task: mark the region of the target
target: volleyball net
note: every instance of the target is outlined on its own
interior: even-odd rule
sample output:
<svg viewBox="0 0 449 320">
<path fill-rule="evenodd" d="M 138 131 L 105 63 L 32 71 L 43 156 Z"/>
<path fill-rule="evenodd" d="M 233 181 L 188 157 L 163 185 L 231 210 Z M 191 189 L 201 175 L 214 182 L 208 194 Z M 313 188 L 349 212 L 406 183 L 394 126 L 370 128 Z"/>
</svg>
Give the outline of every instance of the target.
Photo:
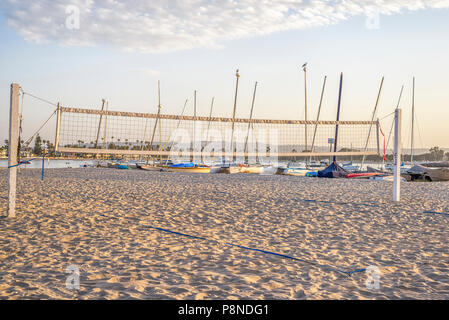
<svg viewBox="0 0 449 320">
<path fill-rule="evenodd" d="M 57 112 L 56 137 L 55 141 L 56 151 L 63 153 L 121 155 L 142 155 L 172 157 L 210 157 L 214 158 L 229 157 L 251 158 L 264 156 L 275 157 L 304 157 L 381 155 L 379 121 L 321 121 L 279 120 L 202 117 L 111 111 L 63 107 L 59 105 Z M 335 133 L 338 129 L 337 149 L 334 153 Z"/>
</svg>

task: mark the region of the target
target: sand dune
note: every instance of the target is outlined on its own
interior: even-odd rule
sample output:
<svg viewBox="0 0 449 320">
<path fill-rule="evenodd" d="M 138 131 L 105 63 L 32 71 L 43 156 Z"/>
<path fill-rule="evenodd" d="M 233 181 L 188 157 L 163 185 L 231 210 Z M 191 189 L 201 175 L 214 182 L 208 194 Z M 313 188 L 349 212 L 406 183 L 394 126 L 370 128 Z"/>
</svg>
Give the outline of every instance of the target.
<svg viewBox="0 0 449 320">
<path fill-rule="evenodd" d="M 17 219 L 0 218 L 0 299 L 135 299 L 406 299 L 449 299 L 449 254 L 447 249 L 449 216 L 430 213 L 424 211 L 449 213 L 449 183 L 403 183 L 403 202 L 396 204 L 391 202 L 391 183 L 378 181 L 334 180 L 279 176 L 237 175 L 208 175 L 83 168 L 79 169 L 48 169 L 43 183 L 38 169 L 21 170 L 18 179 Z M 381 269 L 379 290 L 365 288 L 366 272 L 359 272 L 350 277 L 336 270 L 357 270 L 372 265 Z M 80 290 L 66 289 L 66 267 L 73 264 L 80 268 Z M 296 261 L 230 246 L 226 242 L 290 255 L 305 260 Z M 5 215 L 7 191 L 6 184 L 6 170 L 1 170 L 1 212 Z M 158 227 L 206 238 L 214 241 L 193 239 L 156 230 L 148 226 Z"/>
</svg>

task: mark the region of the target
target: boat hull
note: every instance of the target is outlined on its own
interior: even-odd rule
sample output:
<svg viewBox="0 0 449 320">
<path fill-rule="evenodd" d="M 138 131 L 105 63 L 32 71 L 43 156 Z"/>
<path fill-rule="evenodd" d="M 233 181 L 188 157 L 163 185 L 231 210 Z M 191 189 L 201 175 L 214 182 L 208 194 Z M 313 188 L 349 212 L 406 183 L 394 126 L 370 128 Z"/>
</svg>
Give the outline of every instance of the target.
<svg viewBox="0 0 449 320">
<path fill-rule="evenodd" d="M 264 172 L 264 167 L 260 166 L 253 167 L 249 166 L 250 167 L 241 167 L 240 173 L 254 174 L 260 174 Z"/>
<path fill-rule="evenodd" d="M 230 167 L 222 167 L 220 172 L 222 173 L 229 174 L 236 174 L 241 173 L 241 168 L 236 166 L 232 166 Z"/>
<path fill-rule="evenodd" d="M 157 172 L 163 171 L 167 171 L 166 166 L 165 168 L 161 166 L 145 165 L 140 165 L 140 169 L 147 171 L 159 171 Z"/>
<path fill-rule="evenodd" d="M 289 168 L 287 169 L 285 169 L 283 174 L 285 175 L 292 176 L 306 176 L 307 173 L 311 171 L 307 169 Z"/>
<path fill-rule="evenodd" d="M 211 169 L 210 167 L 168 167 L 168 171 L 171 172 L 179 172 L 196 173 L 210 173 Z"/>
<path fill-rule="evenodd" d="M 387 181 L 392 182 L 394 181 L 394 177 L 393 175 L 390 175 L 386 176 L 375 176 L 369 177 L 370 180 L 379 181 Z M 407 179 L 403 177 L 401 177 L 401 181 L 403 182 L 407 182 Z"/>
</svg>

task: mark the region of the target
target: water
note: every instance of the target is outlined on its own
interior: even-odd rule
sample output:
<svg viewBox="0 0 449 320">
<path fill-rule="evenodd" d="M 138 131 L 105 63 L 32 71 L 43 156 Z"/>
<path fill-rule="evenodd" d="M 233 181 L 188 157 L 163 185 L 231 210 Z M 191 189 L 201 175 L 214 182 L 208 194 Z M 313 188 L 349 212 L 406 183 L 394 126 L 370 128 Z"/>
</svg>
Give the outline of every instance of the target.
<svg viewBox="0 0 449 320">
<path fill-rule="evenodd" d="M 91 160 L 75 160 L 55 159 L 45 159 L 45 168 L 79 168 L 85 165 L 91 166 L 94 162 Z M 42 159 L 35 159 L 29 164 L 24 164 L 19 167 L 23 168 L 42 168 Z M 2 159 L 0 162 L 0 167 L 7 168 L 8 160 Z"/>
</svg>

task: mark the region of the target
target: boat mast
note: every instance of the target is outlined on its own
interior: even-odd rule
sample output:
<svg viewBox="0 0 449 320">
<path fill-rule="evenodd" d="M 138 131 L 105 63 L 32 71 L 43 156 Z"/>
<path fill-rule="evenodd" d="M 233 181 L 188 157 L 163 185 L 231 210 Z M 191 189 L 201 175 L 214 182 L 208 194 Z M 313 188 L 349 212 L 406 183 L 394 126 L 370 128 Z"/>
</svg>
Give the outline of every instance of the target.
<svg viewBox="0 0 449 320">
<path fill-rule="evenodd" d="M 155 123 L 153 130 L 151 141 L 150 144 L 152 150 L 153 148 L 153 146 L 154 138 L 156 130 L 160 115 L 161 110 L 160 99 L 160 82 L 158 79 L 158 111 Z"/>
<path fill-rule="evenodd" d="M 188 100 L 189 99 L 186 99 L 182 110 L 181 117 L 183 116 L 185 111 Z M 178 130 L 181 122 L 181 119 L 179 119 L 175 130 L 174 133 Z M 172 149 L 175 141 L 174 136 L 170 146 L 170 152 Z M 163 147 L 162 150 L 163 151 L 165 150 L 165 146 L 169 143 L 170 137 L 167 140 L 167 141 Z M 168 158 L 167 159 L 168 161 Z"/>
<path fill-rule="evenodd" d="M 102 117 L 103 113 L 101 113 L 100 116 L 98 127 L 96 139 L 95 145 L 95 149 L 97 148 L 98 144 L 99 137 L 101 124 L 102 120 Z M 103 112 L 105 104 L 105 99 L 102 99 L 102 103 L 101 112 Z"/>
<path fill-rule="evenodd" d="M 249 120 L 251 120 L 253 115 L 254 103 L 255 103 L 256 91 L 258 82 L 256 80 L 255 85 L 252 99 L 252 103 L 251 107 Z M 251 122 L 248 123 L 247 135 L 245 141 L 244 152 L 247 153 L 248 139 L 250 130 L 250 126 L 252 128 L 253 126 Z"/>
<path fill-rule="evenodd" d="M 314 146 L 316 137 L 318 123 L 320 116 L 321 111 L 322 103 L 323 98 L 326 84 L 327 78 L 327 76 L 324 77 L 324 78 L 322 90 L 320 100 L 317 116 L 317 122 L 315 125 L 313 137 L 312 142 L 311 151 L 313 154 L 314 150 Z M 310 158 L 310 162 L 312 158 L 312 156 L 311 155 Z"/>
<path fill-rule="evenodd" d="M 235 120 L 237 101 L 238 87 L 240 75 L 239 73 L 239 69 L 237 69 L 236 72 L 236 83 L 235 94 L 234 105 L 232 121 L 231 143 L 232 157 L 232 161 L 234 161 L 234 152 L 233 141 L 235 124 Z"/>
<path fill-rule="evenodd" d="M 195 151 L 196 135 L 196 123 L 197 107 L 196 102 L 197 104 L 197 92 L 198 91 L 194 90 L 194 112 L 193 129 L 193 138 L 192 151 Z M 191 156 L 193 162 L 193 155 L 192 157 Z"/>
<path fill-rule="evenodd" d="M 308 141 L 307 132 L 308 134 L 307 128 L 308 113 L 307 110 L 307 63 L 305 63 L 302 67 L 304 72 L 304 76 L 305 102 L 305 122 L 306 120 L 305 127 L 305 152 L 307 152 L 308 145 Z M 307 166 L 307 162 L 308 162 L 306 157 L 306 168 Z"/>
<path fill-rule="evenodd" d="M 213 96 L 211 103 L 209 118 L 208 125 L 206 133 L 206 144 L 209 140 L 207 139 L 209 139 L 208 135 L 210 127 L 212 112 L 213 112 L 214 98 Z"/>
<path fill-rule="evenodd" d="M 377 97 L 371 120 L 372 121 L 374 121 L 376 114 L 380 98 L 383 86 L 384 81 L 384 77 L 383 75 L 381 82 Z M 367 138 L 364 149 L 364 152 L 368 151 L 367 150 L 370 137 L 372 129 L 372 124 L 370 124 L 370 125 Z M 364 153 L 360 167 L 360 171 L 361 170 L 364 164 L 366 157 L 366 156 Z"/>
<path fill-rule="evenodd" d="M 153 150 L 153 146 L 154 138 L 156 130 L 160 115 L 161 110 L 160 99 L 160 82 L 158 79 L 158 111 L 154 126 L 152 135 L 150 143 L 150 147 L 152 151 Z M 148 156 L 147 159 L 147 164 L 148 162 L 148 161 L 151 156 Z"/>
<path fill-rule="evenodd" d="M 340 117 L 341 98 L 342 91 L 343 77 L 343 73 L 341 73 L 340 77 L 339 96 L 338 100 L 337 117 L 337 121 L 339 121 Z M 334 151 L 333 162 L 336 163 L 336 157 L 335 153 L 337 152 L 338 130 L 339 126 L 340 125 L 336 124 L 335 136 L 334 147 Z"/>
<path fill-rule="evenodd" d="M 395 110 L 397 110 L 399 108 L 401 99 L 403 93 L 404 85 L 401 88 L 400 94 L 399 96 L 397 105 Z M 390 129 L 390 132 L 388 137 L 387 144 L 386 148 L 388 149 L 389 143 L 391 137 L 392 131 L 394 124 L 394 118 L 393 121 L 392 125 Z"/>
<path fill-rule="evenodd" d="M 415 77 L 413 77 L 413 81 L 412 100 L 412 117 L 411 136 L 411 163 L 413 163 L 414 155 L 414 127 L 415 109 Z"/>
<path fill-rule="evenodd" d="M 105 119 L 104 134 L 104 141 L 105 149 L 108 149 L 107 144 L 107 123 L 108 107 L 108 101 L 106 101 Z"/>
<path fill-rule="evenodd" d="M 162 124 L 161 120 L 159 120 L 159 151 L 161 151 L 162 145 L 162 128 L 161 124 Z M 161 108 L 161 104 L 160 102 L 161 98 L 160 91 L 160 83 L 158 80 L 158 106 L 159 110 Z M 162 152 L 160 155 L 160 162 L 162 165 Z"/>
<path fill-rule="evenodd" d="M 206 143 L 203 147 L 201 140 L 201 160 L 203 163 L 203 151 L 205 147 L 208 143 L 208 135 L 210 127 L 212 112 L 213 111 L 214 97 L 213 97 L 211 102 L 211 106 L 210 109 L 208 125 L 206 133 Z"/>
</svg>

